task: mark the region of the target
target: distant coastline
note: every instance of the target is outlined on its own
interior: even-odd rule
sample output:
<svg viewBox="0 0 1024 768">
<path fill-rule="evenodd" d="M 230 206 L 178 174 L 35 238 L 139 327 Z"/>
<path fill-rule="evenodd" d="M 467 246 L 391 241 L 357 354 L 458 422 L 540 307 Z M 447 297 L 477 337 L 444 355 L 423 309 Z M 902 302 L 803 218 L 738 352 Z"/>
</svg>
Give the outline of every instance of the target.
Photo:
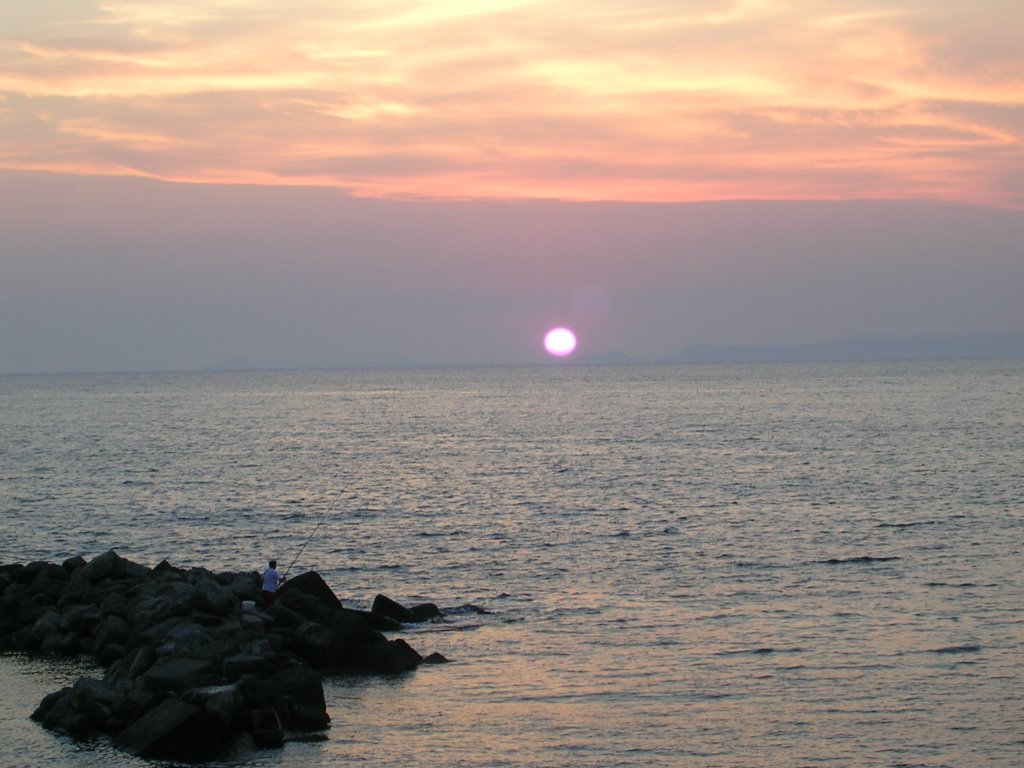
<svg viewBox="0 0 1024 768">
<path fill-rule="evenodd" d="M 841 340 L 800 345 L 732 345 L 694 344 L 682 348 L 673 362 L 694 363 L 825 362 L 887 360 L 930 360 L 1020 358 L 1024 357 L 1024 332 L 992 335 L 904 337 L 880 336 L 862 336 Z"/>
</svg>

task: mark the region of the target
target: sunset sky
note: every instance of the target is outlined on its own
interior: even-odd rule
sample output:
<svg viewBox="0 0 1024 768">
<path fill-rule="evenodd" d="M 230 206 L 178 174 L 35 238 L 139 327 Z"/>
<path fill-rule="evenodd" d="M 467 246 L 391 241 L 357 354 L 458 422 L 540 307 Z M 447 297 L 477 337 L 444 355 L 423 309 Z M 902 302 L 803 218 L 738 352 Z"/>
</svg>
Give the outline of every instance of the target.
<svg viewBox="0 0 1024 768">
<path fill-rule="evenodd" d="M 37 0 L 0 5 L 0 372 L 288 365 L 515 364 L 543 360 L 542 335 L 551 325 L 576 324 L 580 354 L 664 358 L 689 343 L 805 343 L 862 334 L 967 334 L 1024 332 L 1024 7 L 1020 0 L 654 0 L 414 2 L 407 0 Z"/>
</svg>

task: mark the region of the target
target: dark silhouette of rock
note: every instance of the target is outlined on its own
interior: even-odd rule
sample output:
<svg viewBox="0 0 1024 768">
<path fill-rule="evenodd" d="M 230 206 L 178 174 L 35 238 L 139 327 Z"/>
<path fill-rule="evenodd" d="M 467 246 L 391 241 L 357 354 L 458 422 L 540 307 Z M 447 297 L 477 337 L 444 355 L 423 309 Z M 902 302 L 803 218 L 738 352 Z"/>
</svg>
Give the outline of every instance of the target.
<svg viewBox="0 0 1024 768">
<path fill-rule="evenodd" d="M 76 655 L 89 654 L 106 669 L 102 679 L 87 677 L 44 698 L 31 717 L 45 727 L 80 739 L 109 735 L 119 747 L 140 757 L 195 762 L 237 753 L 238 748 L 281 747 L 290 732 L 317 733 L 329 728 L 321 674 L 397 674 L 413 670 L 425 660 L 402 639 L 388 639 L 382 632 L 400 629 L 402 621 L 425 621 L 441 616 L 437 607 L 429 603 L 408 609 L 381 595 L 370 612 L 347 610 L 318 573 L 304 573 L 283 584 L 276 605 L 265 611 L 257 602 L 257 573 L 214 573 L 202 568 L 180 569 L 164 561 L 151 570 L 108 550 L 90 561 L 75 556 L 58 565 L 42 562 L 0 565 L 0 652 Z M 433 655 L 429 664 L 444 659 Z"/>
<path fill-rule="evenodd" d="M 375 598 L 371 608 L 371 614 L 387 617 L 400 623 L 422 623 L 442 616 L 441 610 L 433 603 L 424 603 L 408 608 L 387 596 L 379 593 Z"/>
<path fill-rule="evenodd" d="M 409 610 L 399 603 L 382 594 L 377 594 L 374 600 L 371 609 L 371 613 L 382 615 L 392 619 L 398 622 L 406 622 L 411 621 L 411 616 Z"/>
<path fill-rule="evenodd" d="M 285 599 L 289 594 L 300 592 L 315 598 L 327 608 L 341 608 L 341 602 L 319 574 L 314 571 L 310 571 L 288 579 L 279 589 L 279 597 Z"/>
<path fill-rule="evenodd" d="M 416 668 L 422 661 L 422 657 L 403 640 L 397 639 L 393 640 L 385 640 L 368 647 L 364 656 L 365 670 L 379 674 L 394 674 L 409 671 Z"/>
<path fill-rule="evenodd" d="M 224 745 L 224 741 L 202 709 L 175 699 L 165 699 L 151 711 L 137 720 L 115 738 L 115 745 L 139 757 L 196 762 L 214 759 Z"/>
</svg>

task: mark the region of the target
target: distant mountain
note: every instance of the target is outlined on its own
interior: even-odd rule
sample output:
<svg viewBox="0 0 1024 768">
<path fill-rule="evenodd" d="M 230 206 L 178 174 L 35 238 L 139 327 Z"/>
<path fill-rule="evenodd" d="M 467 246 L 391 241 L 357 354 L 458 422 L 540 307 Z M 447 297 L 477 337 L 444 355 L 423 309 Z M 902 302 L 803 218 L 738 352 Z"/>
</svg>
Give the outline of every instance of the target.
<svg viewBox="0 0 1024 768">
<path fill-rule="evenodd" d="M 690 345 L 681 349 L 675 361 L 701 363 L 862 361 L 873 360 L 923 360 L 1013 358 L 1024 357 L 1024 333 L 995 335 L 948 337 L 902 337 L 862 336 L 849 339 L 801 345 L 749 346 L 725 345 Z"/>
</svg>

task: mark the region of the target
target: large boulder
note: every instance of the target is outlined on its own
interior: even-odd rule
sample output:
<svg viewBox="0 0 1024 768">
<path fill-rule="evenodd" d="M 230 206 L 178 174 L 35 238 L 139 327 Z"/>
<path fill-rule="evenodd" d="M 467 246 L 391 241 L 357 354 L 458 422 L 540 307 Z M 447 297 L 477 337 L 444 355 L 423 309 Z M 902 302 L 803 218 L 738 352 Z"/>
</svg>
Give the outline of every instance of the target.
<svg viewBox="0 0 1024 768">
<path fill-rule="evenodd" d="M 291 648 L 305 662 L 318 669 L 323 669 L 341 666 L 345 658 L 345 645 L 343 637 L 338 633 L 315 622 L 305 622 L 294 631 Z"/>
<path fill-rule="evenodd" d="M 283 600 L 289 595 L 297 592 L 312 596 L 327 608 L 341 608 L 341 602 L 319 574 L 313 570 L 294 577 L 284 583 L 277 592 Z"/>
<path fill-rule="evenodd" d="M 239 686 L 249 708 L 254 709 L 273 708 L 285 728 L 296 730 L 316 730 L 327 725 L 330 719 L 327 713 L 322 683 L 319 675 L 308 667 L 295 665 L 284 668 L 263 679 L 244 680 Z"/>
<path fill-rule="evenodd" d="M 159 660 L 140 677 L 141 684 L 144 689 L 154 692 L 167 692 L 172 691 L 183 692 L 198 685 L 210 678 L 215 671 L 214 666 L 211 662 L 199 659 L 177 658 Z"/>
<path fill-rule="evenodd" d="M 125 619 L 116 614 L 109 614 L 100 621 L 93 634 L 92 653 L 98 656 L 109 646 L 116 645 L 123 647 L 127 645 L 132 636 L 131 627 Z"/>
<path fill-rule="evenodd" d="M 403 640 L 395 639 L 374 644 L 364 649 L 361 656 L 361 666 L 363 671 L 376 674 L 396 674 L 411 671 L 417 668 L 422 661 L 422 656 Z"/>
<path fill-rule="evenodd" d="M 205 712 L 210 723 L 222 736 L 226 740 L 230 735 L 232 725 L 242 713 L 245 701 L 237 685 L 231 684 L 201 687 L 190 690 L 180 697 L 181 701 L 200 708 Z"/>
<path fill-rule="evenodd" d="M 192 762 L 214 759 L 224 746 L 224 739 L 203 708 L 171 698 L 165 700 L 133 723 L 116 737 L 115 745 L 142 758 L 176 760 Z"/>
<path fill-rule="evenodd" d="M 192 610 L 219 615 L 229 614 L 238 606 L 239 602 L 232 591 L 221 585 L 211 578 L 205 577 L 197 581 L 190 599 L 190 606 Z"/>
<path fill-rule="evenodd" d="M 115 576 L 124 570 L 124 562 L 120 556 L 113 550 L 109 550 L 94 558 L 84 566 L 83 575 L 87 580 L 93 583 Z"/>
<path fill-rule="evenodd" d="M 440 609 L 433 603 L 424 603 L 408 608 L 385 595 L 379 593 L 375 598 L 371 608 L 371 613 L 387 617 L 401 623 L 420 623 L 442 616 Z"/>
</svg>

